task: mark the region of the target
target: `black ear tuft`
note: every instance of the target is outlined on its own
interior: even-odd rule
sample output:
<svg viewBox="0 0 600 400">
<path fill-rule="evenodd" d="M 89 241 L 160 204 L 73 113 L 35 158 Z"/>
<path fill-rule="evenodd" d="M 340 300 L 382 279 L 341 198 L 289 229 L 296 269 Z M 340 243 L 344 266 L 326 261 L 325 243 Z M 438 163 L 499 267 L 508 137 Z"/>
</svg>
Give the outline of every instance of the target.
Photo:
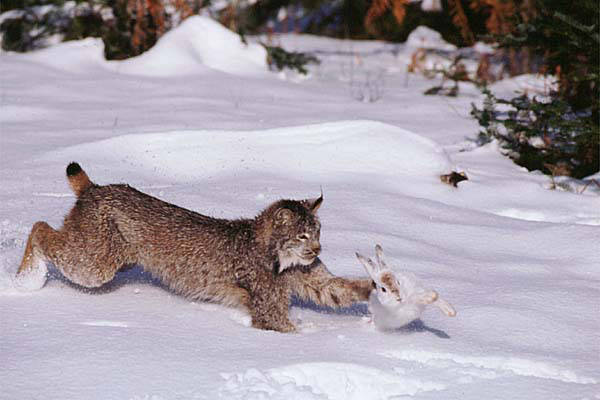
<svg viewBox="0 0 600 400">
<path fill-rule="evenodd" d="M 71 162 L 67 167 L 66 172 L 67 176 L 72 176 L 76 175 L 82 171 L 82 170 L 79 164 L 75 162 Z"/>
<path fill-rule="evenodd" d="M 315 199 L 310 199 L 303 201 L 304 205 L 309 209 L 312 214 L 316 214 L 318 210 L 322 204 L 323 200 L 323 196 L 322 191 L 320 196 L 321 197 L 319 197 Z"/>
</svg>

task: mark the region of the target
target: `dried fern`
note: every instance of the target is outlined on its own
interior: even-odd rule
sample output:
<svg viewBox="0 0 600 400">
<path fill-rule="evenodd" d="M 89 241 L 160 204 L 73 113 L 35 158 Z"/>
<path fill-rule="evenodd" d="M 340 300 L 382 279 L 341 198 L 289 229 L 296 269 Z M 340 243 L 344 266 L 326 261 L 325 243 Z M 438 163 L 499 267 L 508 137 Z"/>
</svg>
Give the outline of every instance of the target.
<svg viewBox="0 0 600 400">
<path fill-rule="evenodd" d="M 174 0 L 173 5 L 175 9 L 179 11 L 181 16 L 181 20 L 188 18 L 190 16 L 195 14 L 194 8 L 190 5 L 188 1 L 184 0 Z"/>
<path fill-rule="evenodd" d="M 407 2 L 407 0 L 395 0 L 397 1 L 393 1 L 393 3 L 392 12 L 398 24 L 401 25 L 406 15 L 406 10 L 405 5 Z"/>
<path fill-rule="evenodd" d="M 374 33 L 374 21 L 384 15 L 387 11 L 391 9 L 395 19 L 398 24 L 402 24 L 406 15 L 406 5 L 409 0 L 374 0 L 368 10 L 365 19 L 364 24 L 367 31 Z"/>
<path fill-rule="evenodd" d="M 470 45 L 474 43 L 475 39 L 462 5 L 460 0 L 448 0 L 448 4 L 452 18 L 452 22 L 458 27 L 462 36 L 466 43 Z"/>
<path fill-rule="evenodd" d="M 153 44 L 159 38 L 166 32 L 165 17 L 166 12 L 162 0 L 127 0 L 127 11 L 129 15 L 134 16 L 134 21 L 133 30 L 131 38 L 131 43 L 132 47 L 137 54 L 140 54 Z"/>
</svg>

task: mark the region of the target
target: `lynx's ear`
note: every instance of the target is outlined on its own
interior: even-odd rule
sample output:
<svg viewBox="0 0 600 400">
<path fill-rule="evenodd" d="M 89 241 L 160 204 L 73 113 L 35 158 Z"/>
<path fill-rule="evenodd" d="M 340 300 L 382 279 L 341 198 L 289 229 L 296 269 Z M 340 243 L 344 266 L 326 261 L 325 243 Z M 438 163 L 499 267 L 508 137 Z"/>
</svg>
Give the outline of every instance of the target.
<svg viewBox="0 0 600 400">
<path fill-rule="evenodd" d="M 319 197 L 315 199 L 309 199 L 304 201 L 304 205 L 310 210 L 312 214 L 316 214 L 318 210 L 322 204 L 323 200 L 323 196 L 322 191 L 320 196 L 321 197 Z"/>
<path fill-rule="evenodd" d="M 293 213 L 290 209 L 286 208 L 281 208 L 279 209 L 278 209 L 275 215 L 275 218 L 278 224 L 286 225 L 290 224 L 293 220 Z"/>
</svg>

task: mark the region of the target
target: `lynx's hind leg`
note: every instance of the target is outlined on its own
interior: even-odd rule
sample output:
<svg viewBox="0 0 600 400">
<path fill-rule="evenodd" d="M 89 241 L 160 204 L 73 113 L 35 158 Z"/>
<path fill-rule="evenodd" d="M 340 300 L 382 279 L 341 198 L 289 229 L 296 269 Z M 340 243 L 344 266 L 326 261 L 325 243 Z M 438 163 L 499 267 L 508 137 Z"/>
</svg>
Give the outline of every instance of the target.
<svg viewBox="0 0 600 400">
<path fill-rule="evenodd" d="M 40 251 L 40 247 L 37 243 L 43 240 L 47 232 L 54 231 L 47 223 L 40 221 L 34 224 L 27 241 L 23 258 L 19 267 L 14 281 L 17 287 L 22 290 L 38 290 L 45 284 L 47 277 L 47 268 L 45 255 Z"/>
<path fill-rule="evenodd" d="M 40 289 L 45 282 L 46 274 L 46 262 L 50 262 L 69 280 L 79 285 L 91 288 L 100 286 L 113 279 L 114 275 L 124 262 L 120 260 L 123 252 L 119 250 L 119 242 L 104 236 L 99 232 L 75 232 L 71 234 L 66 230 L 57 231 L 44 222 L 37 222 L 32 228 L 21 264 L 17 272 L 16 281 L 17 285 L 25 289 Z M 86 234 L 92 238 L 86 238 Z M 36 286 L 34 281 L 39 282 Z"/>
</svg>

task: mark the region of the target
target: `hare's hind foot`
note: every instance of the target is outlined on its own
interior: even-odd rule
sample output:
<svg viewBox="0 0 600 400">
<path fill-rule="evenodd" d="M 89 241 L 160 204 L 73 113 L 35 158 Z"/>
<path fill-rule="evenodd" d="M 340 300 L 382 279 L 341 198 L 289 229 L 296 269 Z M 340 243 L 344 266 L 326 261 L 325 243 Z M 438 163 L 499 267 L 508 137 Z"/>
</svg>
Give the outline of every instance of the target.
<svg viewBox="0 0 600 400">
<path fill-rule="evenodd" d="M 452 305 L 446 301 L 440 298 L 433 304 L 435 305 L 446 315 L 450 317 L 452 317 L 456 316 L 457 312 L 456 311 Z"/>
<path fill-rule="evenodd" d="M 417 298 L 417 303 L 426 305 L 431 304 L 437 301 L 439 297 L 439 296 L 437 292 L 433 290 L 426 292 L 419 296 L 418 300 Z"/>
</svg>

